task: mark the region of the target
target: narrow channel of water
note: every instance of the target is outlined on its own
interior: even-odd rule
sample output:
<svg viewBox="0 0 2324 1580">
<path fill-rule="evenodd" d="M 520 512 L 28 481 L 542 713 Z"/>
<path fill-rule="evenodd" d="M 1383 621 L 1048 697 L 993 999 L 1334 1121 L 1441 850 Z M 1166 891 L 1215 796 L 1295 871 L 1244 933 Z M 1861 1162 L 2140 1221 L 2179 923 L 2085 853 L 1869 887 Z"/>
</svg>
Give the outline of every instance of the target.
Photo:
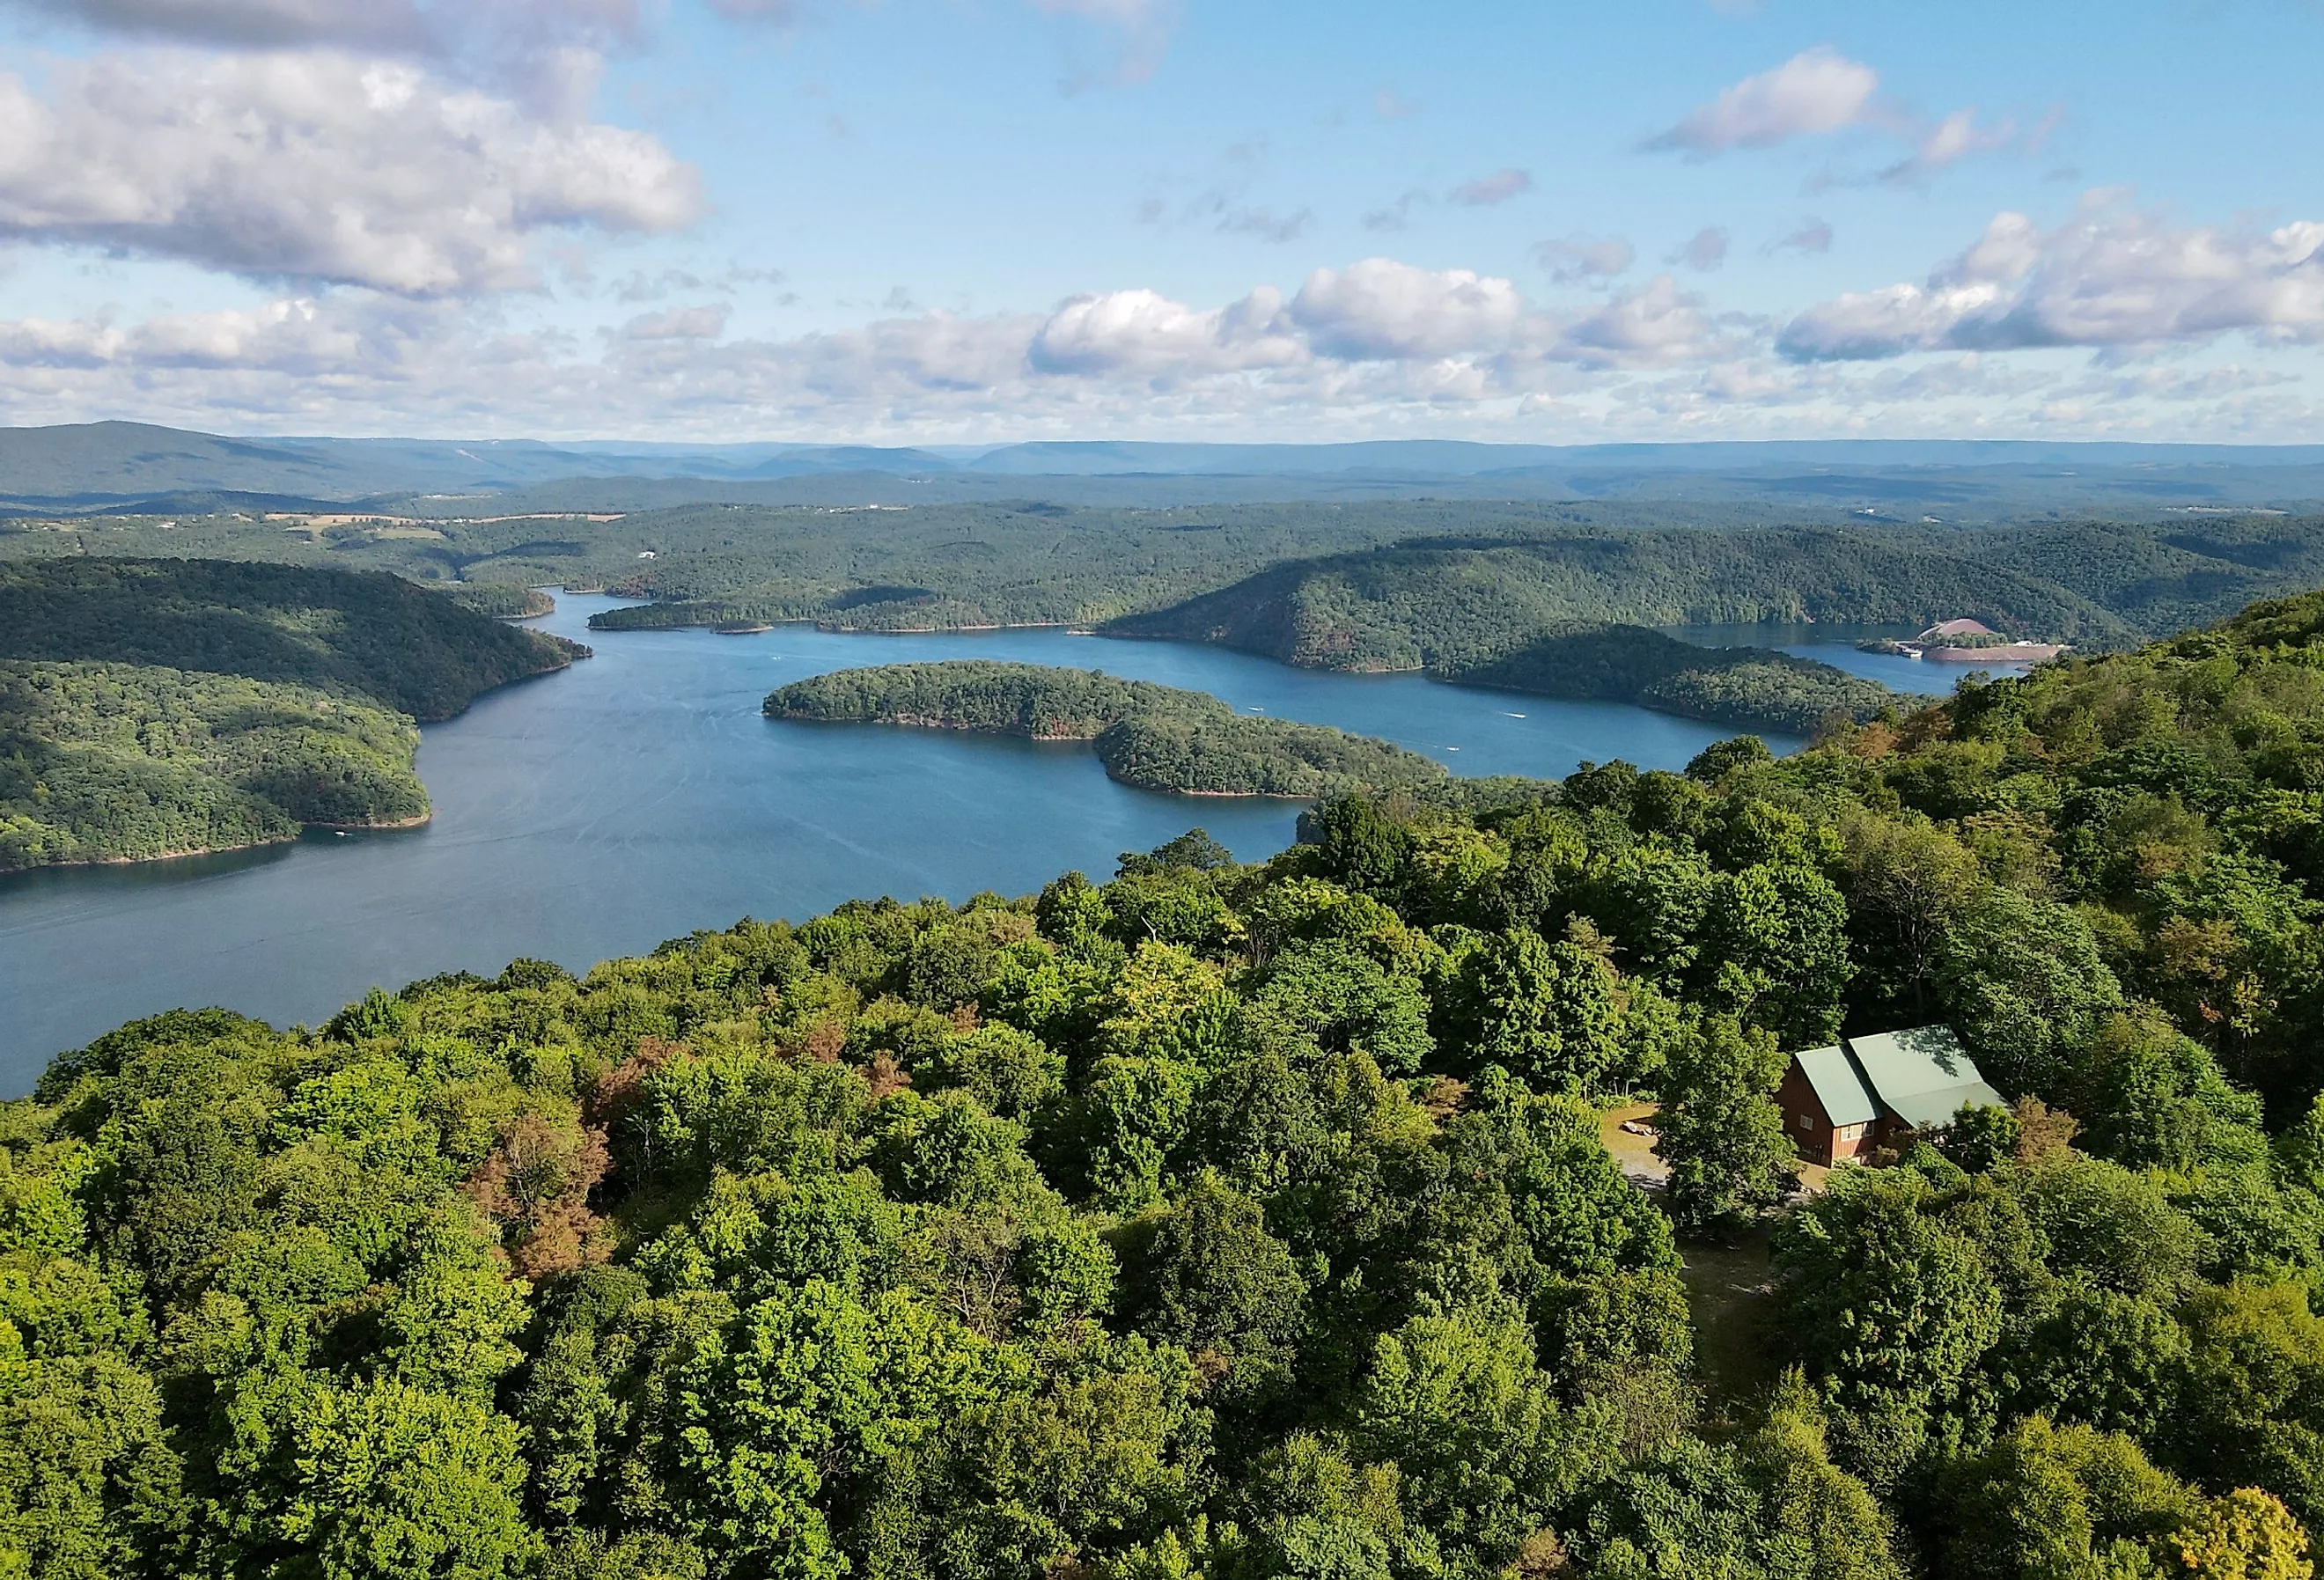
<svg viewBox="0 0 2324 1580">
<path fill-rule="evenodd" d="M 132 1018 L 178 1006 L 219 1004 L 280 1022 L 318 1020 L 365 990 L 459 968 L 491 974 L 516 955 L 550 958 L 575 968 L 746 915 L 805 919 L 852 896 L 1027 892 L 1070 867 L 1106 876 L 1120 851 L 1146 849 L 1200 824 L 1246 859 L 1269 855 L 1293 838 L 1296 804 L 1157 796 L 1112 783 L 1087 748 L 914 730 L 773 723 L 758 711 L 775 685 L 847 666 L 970 656 L 1084 667 L 1214 693 L 1240 709 L 1376 735 L 1439 758 L 1457 773 L 1563 776 L 1585 759 L 1675 769 L 1725 731 L 1623 706 L 1570 703 L 1439 685 L 1417 676 L 1352 677 L 1303 671 L 1210 647 L 1102 641 L 1049 630 L 897 637 L 829 634 L 796 625 L 743 637 L 694 631 L 591 634 L 586 618 L 612 600 L 565 595 L 545 627 L 590 642 L 596 659 L 486 697 L 461 718 L 426 729 L 418 764 L 437 808 L 432 824 L 407 833 L 310 837 L 269 851 L 139 866 L 28 873 L 0 881 L 0 1095 L 22 1094 L 49 1057 Z"/>
</svg>

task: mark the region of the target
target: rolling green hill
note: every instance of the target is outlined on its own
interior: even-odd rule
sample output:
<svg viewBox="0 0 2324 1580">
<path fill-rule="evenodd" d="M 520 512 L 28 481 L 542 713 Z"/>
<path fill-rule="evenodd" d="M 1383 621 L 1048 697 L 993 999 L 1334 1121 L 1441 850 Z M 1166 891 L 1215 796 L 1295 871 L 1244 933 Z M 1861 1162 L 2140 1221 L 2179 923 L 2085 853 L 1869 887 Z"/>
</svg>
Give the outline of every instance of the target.
<svg viewBox="0 0 2324 1580">
<path fill-rule="evenodd" d="M 431 587 L 461 606 L 496 619 L 530 619 L 550 614 L 556 609 L 553 598 L 539 589 L 514 584 L 495 582 L 465 583 L 440 585 Z"/>
<path fill-rule="evenodd" d="M 2002 629 L 2063 639 L 2121 640 L 2134 633 L 2128 623 L 2086 598 L 2022 571 L 1994 568 L 1975 559 L 1856 535 L 1810 531 L 1656 532 L 1567 535 L 1530 541 L 1416 543 L 1286 564 L 1166 610 L 1123 617 L 1103 627 L 1108 634 L 1213 642 L 1307 667 L 1356 670 L 1469 670 L 1508 653 L 1562 622 L 1595 621 L 1649 625 L 1773 622 L 1919 622 L 1965 614 Z"/>
<path fill-rule="evenodd" d="M 2051 581 L 2112 612 L 2144 636 L 2161 637 L 2226 620 L 2253 602 L 2324 585 L 2324 522 L 2263 514 L 2242 516 L 2183 516 L 2174 522 L 2138 526 L 2100 520 L 2043 524 L 1970 535 L 1960 549 L 1991 567 Z"/>
<path fill-rule="evenodd" d="M 705 503 L 607 507 L 585 497 L 526 506 L 498 499 L 403 499 L 376 516 L 218 510 L 210 514 L 0 522 L 0 561 L 90 554 L 231 559 L 392 571 L 433 586 L 600 586 L 650 603 L 595 616 L 602 630 L 802 620 L 849 630 L 942 629 L 1017 624 L 1313 627 L 1354 644 L 1353 662 L 1416 668 L 1416 647 L 1447 645 L 1432 627 L 1478 617 L 1499 651 L 1562 619 L 1609 620 L 1651 625 L 1812 616 L 1851 623 L 1970 614 L 1990 624 L 2112 648 L 2224 618 L 2249 602 L 2324 583 L 2324 517 L 2145 509 L 2129 517 L 2063 519 L 2032 512 L 2013 524 L 1971 528 L 1932 518 L 1871 519 L 1840 509 L 1782 508 L 1748 500 L 1346 499 L 1145 508 L 1102 507 L 1038 496 L 983 503 L 910 503 L 881 492 L 881 508 Z M 1254 610 L 1300 580 L 1314 582 L 1291 613 Z M 1262 651 L 1299 646 L 1281 633 Z"/>
<path fill-rule="evenodd" d="M 301 684 L 368 698 L 426 722 L 451 717 L 485 689 L 564 667 L 587 650 L 556 637 L 507 625 L 392 576 L 252 563 L 69 557 L 0 564 L 0 659 L 142 664 Z"/>
<path fill-rule="evenodd" d="M 429 800 L 413 769 L 418 720 L 451 717 L 487 688 L 566 666 L 586 648 L 517 628 L 392 576 L 255 564 L 68 558 L 0 565 L 0 870 L 55 864 L 134 861 L 293 839 L 303 827 L 390 827 L 425 821 Z"/>
<path fill-rule="evenodd" d="M 360 827 L 406 826 L 427 818 L 429 799 L 411 767 L 419 734 L 408 716 L 298 686 L 145 666 L 0 661 L 0 871 L 50 864 L 141 860 L 275 843 L 295 838 L 303 826 Z"/>
</svg>

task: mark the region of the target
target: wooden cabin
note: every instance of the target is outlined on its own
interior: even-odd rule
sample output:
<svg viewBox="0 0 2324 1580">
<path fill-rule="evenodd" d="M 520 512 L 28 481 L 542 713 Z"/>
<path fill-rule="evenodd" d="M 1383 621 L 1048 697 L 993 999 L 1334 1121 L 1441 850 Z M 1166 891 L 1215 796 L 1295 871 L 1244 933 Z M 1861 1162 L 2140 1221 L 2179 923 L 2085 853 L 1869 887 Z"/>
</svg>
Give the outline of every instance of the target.
<svg viewBox="0 0 2324 1580">
<path fill-rule="evenodd" d="M 1963 1106 L 2001 1105 L 2003 1099 L 1982 1076 L 1949 1027 L 1930 1026 L 1841 1039 L 1836 1046 L 1794 1053 L 1776 1096 L 1787 1132 L 1803 1160 L 1827 1166 L 1894 1145 L 1908 1135 L 1942 1132 Z"/>
</svg>

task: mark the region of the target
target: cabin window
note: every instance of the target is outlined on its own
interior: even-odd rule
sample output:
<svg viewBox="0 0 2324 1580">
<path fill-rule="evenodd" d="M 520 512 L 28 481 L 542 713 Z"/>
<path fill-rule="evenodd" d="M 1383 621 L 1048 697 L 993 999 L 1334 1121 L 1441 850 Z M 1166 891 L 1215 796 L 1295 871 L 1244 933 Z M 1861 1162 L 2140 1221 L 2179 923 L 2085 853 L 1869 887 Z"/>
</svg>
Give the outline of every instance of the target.
<svg viewBox="0 0 2324 1580">
<path fill-rule="evenodd" d="M 1811 1117 L 1803 1113 L 1797 1115 L 1796 1122 L 1799 1128 L 1805 1131 L 1813 1129 Z"/>
</svg>

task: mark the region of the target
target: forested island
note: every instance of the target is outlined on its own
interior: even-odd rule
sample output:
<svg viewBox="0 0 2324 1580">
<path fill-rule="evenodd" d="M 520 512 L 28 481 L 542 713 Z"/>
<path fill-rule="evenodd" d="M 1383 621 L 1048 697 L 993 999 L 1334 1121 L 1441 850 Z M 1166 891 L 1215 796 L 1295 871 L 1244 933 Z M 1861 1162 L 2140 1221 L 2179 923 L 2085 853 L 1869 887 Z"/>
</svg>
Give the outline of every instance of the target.
<svg viewBox="0 0 2324 1580">
<path fill-rule="evenodd" d="M 2324 1003 L 2323 595 L 2118 657 L 2071 660 L 1775 759 L 1748 737 L 1708 749 L 1682 775 L 1603 765 L 1478 816 L 1396 795 L 1328 801 L 1291 851 L 1247 865 L 1197 834 L 1021 900 L 854 903 L 800 926 L 748 921 L 573 975 L 538 961 L 374 993 L 317 1029 L 283 1032 L 216 1009 L 158 1016 L 60 1058 L 0 1128 L 0 1549 L 33 1575 L 456 1575 L 467 1580 L 1085 1575 L 1095 1580 L 1942 1577 L 2302 1580 L 2324 1502 Z M 1864 1030 L 1946 1022 L 2006 1098 L 1795 1197 L 1793 1149 L 1772 1096 L 1790 1051 Z M 1601 1142 L 1604 1102 L 1652 1097 L 1666 1187 L 1640 1193 Z M 1058 711 L 994 687 L 986 723 L 1084 727 L 1109 708 L 1092 686 Z"/>
<path fill-rule="evenodd" d="M 1453 664 L 1435 671 L 1443 679 L 1563 698 L 1617 701 L 1735 727 L 1809 735 L 1838 720 L 1855 724 L 1927 699 L 1899 696 L 1879 683 L 1812 660 L 1762 648 L 1702 648 L 1639 626 L 1570 622 L 1555 625 L 1508 653 L 1466 667 Z"/>
<path fill-rule="evenodd" d="M 1428 784 L 1448 775 L 1443 765 L 1388 743 L 1323 726 L 1242 716 L 1207 694 L 1071 669 L 973 660 L 862 668 L 816 677 L 780 688 L 767 698 L 764 711 L 772 717 L 803 721 L 902 725 L 1093 743 L 1110 776 L 1139 789 L 1185 794 L 1313 798 Z"/>
<path fill-rule="evenodd" d="M 420 741 L 414 720 L 449 717 L 489 688 L 565 666 L 587 650 L 552 636 L 516 629 L 390 576 L 197 561 L 121 561 L 76 558 L 0 566 L 0 872 L 32 866 L 143 860 L 284 842 L 306 828 L 406 827 L 427 819 L 429 799 L 411 765 Z"/>
</svg>

